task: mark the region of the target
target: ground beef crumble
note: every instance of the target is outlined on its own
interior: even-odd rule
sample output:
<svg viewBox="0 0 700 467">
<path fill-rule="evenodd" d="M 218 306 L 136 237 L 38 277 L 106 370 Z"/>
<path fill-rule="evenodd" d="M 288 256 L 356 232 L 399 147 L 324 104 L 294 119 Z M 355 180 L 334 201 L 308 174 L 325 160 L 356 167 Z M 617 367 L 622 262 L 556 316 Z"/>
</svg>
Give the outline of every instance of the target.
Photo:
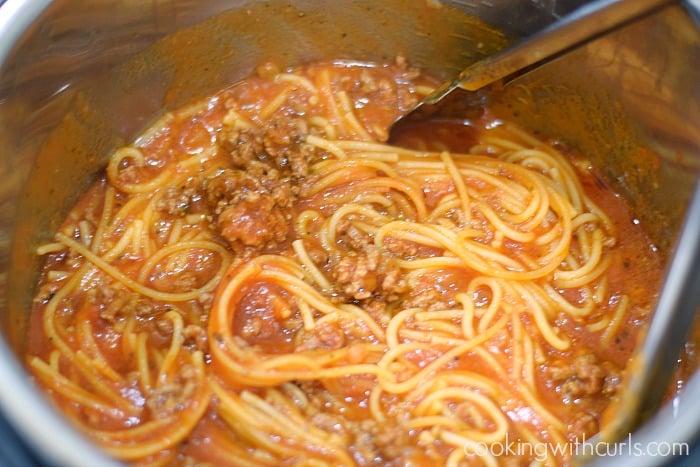
<svg viewBox="0 0 700 467">
<path fill-rule="evenodd" d="M 350 300 L 364 300 L 378 296 L 390 301 L 396 298 L 398 294 L 405 292 L 407 287 L 405 280 L 401 277 L 400 270 L 390 254 L 382 251 L 374 243 L 372 237 L 354 227 L 346 220 L 341 220 L 338 227 L 338 242 L 347 246 L 350 250 L 347 254 L 338 259 L 332 259 L 330 264 L 331 276 L 337 288 L 336 292 L 341 294 Z"/>
<path fill-rule="evenodd" d="M 217 138 L 217 149 L 228 155 L 229 165 L 221 168 L 214 173 L 207 173 L 197 178 L 191 179 L 179 187 L 171 187 L 158 203 L 157 208 L 174 216 L 183 216 L 194 213 L 204 213 L 210 221 L 212 229 L 220 234 L 236 253 L 271 250 L 289 240 L 291 215 L 287 211 L 299 197 L 300 188 L 309 173 L 309 164 L 321 157 L 312 146 L 305 143 L 305 139 L 310 130 L 304 119 L 270 119 L 264 128 L 255 127 L 244 129 L 224 126 Z"/>
<path fill-rule="evenodd" d="M 620 371 L 610 362 L 606 361 L 600 362 L 593 353 L 584 353 L 570 360 L 563 361 L 549 365 L 547 369 L 556 388 L 565 403 L 571 403 L 577 399 L 584 397 L 597 395 L 610 396 L 616 392 L 621 380 Z"/>
</svg>

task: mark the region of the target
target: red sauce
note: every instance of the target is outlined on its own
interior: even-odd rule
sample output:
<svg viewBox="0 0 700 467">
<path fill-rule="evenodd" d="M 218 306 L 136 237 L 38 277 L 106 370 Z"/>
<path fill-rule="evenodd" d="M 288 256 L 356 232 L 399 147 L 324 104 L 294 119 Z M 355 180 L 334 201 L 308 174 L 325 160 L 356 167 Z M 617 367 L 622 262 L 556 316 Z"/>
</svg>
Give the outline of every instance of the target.
<svg viewBox="0 0 700 467">
<path fill-rule="evenodd" d="M 100 271 L 77 252 L 63 247 L 48 255 L 32 313 L 28 357 L 47 362 L 62 349 L 51 337 L 48 314 L 69 351 L 105 365 L 94 376 L 63 355 L 56 358 L 57 371 L 79 386 L 89 387 L 97 401 L 114 395 L 93 383 L 98 379 L 133 403 L 134 416 L 116 409 L 109 415 L 73 400 L 33 368 L 46 392 L 87 431 L 126 429 L 196 411 L 195 392 L 215 380 L 235 400 L 258 397 L 267 401 L 292 400 L 309 431 L 322 430 L 332 439 L 347 439 L 347 457 L 359 465 L 434 465 L 456 450 L 431 427 L 407 428 L 410 414 L 427 394 L 384 392 L 378 402 L 387 419 L 375 421 L 371 407 L 377 379 L 371 372 L 239 387 L 221 372 L 232 371 L 211 352 L 237 344 L 243 379 L 281 356 L 315 356 L 321 361 L 336 352 L 338 365 L 376 364 L 388 350 L 372 351 L 384 341 L 361 321 L 322 320 L 322 313 L 311 310 L 318 325 L 307 328 L 296 287 L 251 275 L 225 305 L 231 339 L 209 328 L 230 283 L 259 255 L 278 255 L 298 261 L 292 242 L 302 239 L 311 260 L 332 284 L 332 290 L 317 292 L 332 306 L 359 307 L 384 330 L 400 312 L 417 307 L 427 313 L 460 308 L 460 296 L 481 272 L 444 264 L 413 277 L 396 262 L 441 258 L 447 248 L 388 235 L 378 248 L 372 238 L 373 230 L 348 221 L 339 222 L 334 245 L 324 245 L 321 222 L 368 192 L 395 202 L 381 214 L 405 221 L 415 215 L 409 197 L 397 190 L 387 170 L 366 166 L 319 176 L 308 166 L 334 160 L 328 152 L 306 146 L 308 135 L 322 135 L 325 124 L 343 129 L 341 112 L 331 105 L 338 92 L 347 94 L 357 120 L 375 141 L 392 120 L 415 101 L 411 86 L 433 82 L 402 66 L 370 68 L 315 64 L 301 70 L 301 77 L 324 91 L 310 96 L 306 86 L 287 88 L 285 78 L 273 79 L 269 70 L 217 95 L 197 112 L 178 114 L 141 145 L 145 164 L 124 158 L 114 181 L 109 174 L 93 186 L 77 204 L 60 230 L 66 237 L 83 243 L 81 220 L 93 234 L 100 224 L 109 232 L 98 251 L 124 278 Z M 655 300 L 662 266 L 652 246 L 625 203 L 576 153 L 549 142 L 569 158 L 586 195 L 611 219 L 617 243 L 606 247 L 606 297 L 588 317 L 577 319 L 562 310 L 550 310 L 544 319 L 572 341 L 568 349 L 556 349 L 543 335 L 533 312 L 522 312 L 516 299 L 492 316 L 491 325 L 504 321 L 504 328 L 484 331 L 485 343 L 448 360 L 441 369 L 457 376 L 478 374 L 476 395 L 488 395 L 488 382 L 514 396 L 493 402 L 509 422 L 508 437 L 521 440 L 527 431 L 542 442 L 558 442 L 557 429 L 571 439 L 596 433 L 602 412 L 615 395 L 624 369 Z M 262 445 L 245 417 L 249 404 L 231 416 L 224 394 L 210 397 L 191 431 L 160 451 L 135 459 L 146 462 L 236 464 L 236 459 L 290 466 L 305 459 L 273 451 L 276 445 L 333 463 L 338 461 L 331 448 L 276 434 L 277 425 L 260 430 L 270 445 Z M 488 134 L 498 134 L 499 120 L 487 112 L 470 121 L 442 121 L 416 126 L 395 141 L 401 145 L 466 153 Z M 456 346 L 447 340 L 406 352 L 388 366 L 401 368 L 400 383 L 431 365 Z M 483 406 L 456 398 L 447 400 L 443 411 L 458 414 L 457 419 L 487 433 L 498 428 L 497 420 L 478 411 Z M 120 193 L 119 183 L 148 183 L 168 167 L 175 167 L 177 184 L 159 190 L 159 202 L 151 203 L 147 195 Z M 447 177 L 419 188 L 429 212 L 457 190 Z M 631 305 L 608 345 L 601 345 L 601 328 L 589 328 L 614 313 L 624 295 Z M 505 239 L 499 252 L 517 259 L 545 254 L 546 247 Z M 538 403 L 565 426 L 556 429 L 521 393 L 524 374 L 530 374 Z M 478 176 L 465 176 L 464 183 L 491 203 L 504 195 Z M 168 255 L 144 271 L 146 251 L 191 242 L 193 247 Z M 533 353 L 532 369 L 520 368 L 520 378 L 507 374 L 528 341 Z M 53 298 L 81 267 L 92 268 L 70 294 L 56 304 Z M 488 286 L 478 286 L 470 297 L 480 314 L 495 297 Z M 587 296 L 580 286 L 555 290 L 571 304 L 582 306 Z M 135 241 L 110 257 L 123 235 L 136 236 L 147 211 L 144 244 Z M 165 295 L 146 296 L 117 282 L 146 277 L 143 285 Z M 181 348 L 165 370 L 178 324 L 172 311 L 182 320 Z M 109 188 L 115 190 L 111 209 L 122 216 L 100 223 Z M 440 336 L 462 326 L 458 318 L 449 318 L 431 331 Z M 271 115 L 261 116 L 271 101 L 285 92 L 288 97 Z M 475 210 L 472 227 L 486 230 L 491 221 Z M 305 234 L 299 232 L 297 217 L 312 210 Z M 198 380 L 194 356 L 202 354 L 206 375 Z M 201 288 L 203 292 L 180 302 L 167 298 Z M 489 246 L 496 237 L 492 230 L 474 241 Z M 147 366 L 143 364 L 139 338 L 147 341 Z M 337 140 L 361 139 L 355 134 L 339 134 Z M 532 281 L 537 288 L 551 280 L 549 276 Z M 145 441 L 168 438 L 158 430 Z M 239 126 L 225 123 L 236 112 Z M 459 223 L 458 213 L 441 224 Z M 310 123 L 309 117 L 321 115 L 325 121 Z M 558 464 L 571 461 L 567 456 L 555 458 Z M 519 465 L 534 459 L 509 459 Z M 363 182 L 379 180 L 371 190 Z M 538 238 L 549 230 L 538 225 Z M 414 336 L 424 331 L 414 326 Z"/>
</svg>

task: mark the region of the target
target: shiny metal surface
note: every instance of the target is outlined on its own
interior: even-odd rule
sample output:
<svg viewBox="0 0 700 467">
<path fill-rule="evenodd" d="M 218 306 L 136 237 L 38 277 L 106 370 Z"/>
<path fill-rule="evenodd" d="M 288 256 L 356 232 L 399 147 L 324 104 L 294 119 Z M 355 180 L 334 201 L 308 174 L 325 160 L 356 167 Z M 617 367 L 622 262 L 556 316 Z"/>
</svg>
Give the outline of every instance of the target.
<svg viewBox="0 0 700 467">
<path fill-rule="evenodd" d="M 532 71 L 570 51 L 645 16 L 653 13 L 675 1 L 673 0 L 595 0 L 558 19 L 553 23 L 522 40 L 517 40 L 497 53 L 469 65 L 453 79 L 443 84 L 417 104 L 413 110 L 426 105 L 436 105 L 446 96 L 458 88 L 469 91 L 477 91 L 497 82 L 504 83 Z M 390 135 L 402 121 L 412 117 L 412 110 L 393 124 Z"/>
<path fill-rule="evenodd" d="M 687 211 L 686 222 L 682 230 L 676 248 L 681 254 L 673 255 L 668 271 L 665 285 L 659 297 L 657 305 L 646 335 L 629 367 L 631 369 L 626 376 L 624 396 L 609 406 L 607 410 L 612 415 L 608 424 L 604 427 L 599 436 L 602 443 L 613 443 L 623 439 L 656 413 L 663 401 L 668 383 L 671 379 L 682 348 L 687 339 L 700 303 L 700 243 L 697 236 L 700 231 L 700 185 L 697 185 Z"/>
<path fill-rule="evenodd" d="M 246 76 L 260 60 L 271 59 L 287 65 L 318 59 L 388 60 L 404 53 L 411 63 L 450 79 L 468 64 L 505 46 L 505 39 L 528 35 L 586 2 L 582 1 L 532 0 L 374 1 L 366 0 L 248 2 L 241 0 L 7 0 L 0 10 L 0 274 L 0 375 L 0 408 L 16 429 L 50 462 L 57 465 L 105 465 L 109 462 L 66 425 L 35 391 L 18 358 L 37 263 L 31 251 L 49 237 L 65 210 L 96 173 L 111 149 L 133 137 L 165 108 L 175 107 Z M 692 64 L 700 63 L 700 31 L 692 16 L 698 13 L 696 0 L 666 10 L 589 45 L 517 81 L 492 98 L 495 109 L 542 134 L 554 136 L 585 155 L 630 200 L 637 216 L 663 255 L 684 254 L 674 249 L 700 165 L 700 69 Z M 640 440 L 689 440 L 697 434 L 700 420 L 700 377 L 695 376 L 683 394 L 634 435 Z M 446 6 L 455 6 L 504 32 L 505 37 L 480 24 L 461 21 Z M 659 459 L 600 458 L 599 463 L 655 465 Z M 185 27 L 188 31 L 163 38 Z"/>
</svg>

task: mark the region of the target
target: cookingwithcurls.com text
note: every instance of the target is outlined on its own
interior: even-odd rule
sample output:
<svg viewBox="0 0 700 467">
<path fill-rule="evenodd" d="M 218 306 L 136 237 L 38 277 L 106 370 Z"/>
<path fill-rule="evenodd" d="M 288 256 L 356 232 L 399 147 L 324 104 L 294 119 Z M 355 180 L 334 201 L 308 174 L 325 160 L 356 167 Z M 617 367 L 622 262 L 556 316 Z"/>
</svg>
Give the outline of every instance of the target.
<svg viewBox="0 0 700 467">
<path fill-rule="evenodd" d="M 650 457 L 688 456 L 690 451 L 689 443 L 683 442 L 655 441 L 645 442 L 634 441 L 630 433 L 627 438 L 613 443 L 590 440 L 585 438 L 568 443 L 526 442 L 519 440 L 512 440 L 507 436 L 503 441 L 490 443 L 480 442 L 470 443 L 464 446 L 464 453 L 468 456 L 484 457 L 490 455 L 496 457 L 525 457 L 541 462 L 552 457 L 611 457 L 615 456 Z"/>
</svg>

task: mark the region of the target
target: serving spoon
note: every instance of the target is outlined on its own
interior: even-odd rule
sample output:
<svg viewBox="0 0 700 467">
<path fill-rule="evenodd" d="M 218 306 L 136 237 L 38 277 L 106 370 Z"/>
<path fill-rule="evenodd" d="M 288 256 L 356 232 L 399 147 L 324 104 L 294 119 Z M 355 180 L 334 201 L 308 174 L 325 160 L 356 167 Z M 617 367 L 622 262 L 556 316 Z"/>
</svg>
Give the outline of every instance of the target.
<svg viewBox="0 0 700 467">
<path fill-rule="evenodd" d="M 433 110 L 426 107 L 433 107 L 458 88 L 468 91 L 478 91 L 495 82 L 506 83 L 531 71 L 592 40 L 654 12 L 678 0 L 595 0 L 575 10 L 534 35 L 507 48 L 472 64 L 466 68 L 455 78 L 441 85 L 416 105 L 407 113 L 395 120 L 389 131 L 388 141 L 395 141 L 397 135 L 407 130 L 403 127 L 409 123 L 413 124 L 431 114 Z"/>
</svg>

